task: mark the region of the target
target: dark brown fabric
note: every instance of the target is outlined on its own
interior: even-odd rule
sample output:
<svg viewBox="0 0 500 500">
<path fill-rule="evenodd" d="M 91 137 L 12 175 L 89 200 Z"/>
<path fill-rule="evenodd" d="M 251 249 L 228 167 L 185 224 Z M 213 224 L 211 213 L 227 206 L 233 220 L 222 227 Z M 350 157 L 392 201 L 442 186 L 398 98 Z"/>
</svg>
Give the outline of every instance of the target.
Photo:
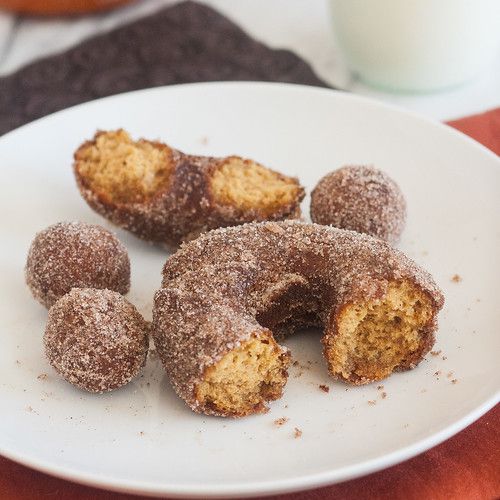
<svg viewBox="0 0 500 500">
<path fill-rule="evenodd" d="M 286 82 L 322 86 L 327 85 L 316 77 L 309 65 L 289 51 L 271 49 L 251 38 L 232 22 L 207 6 L 187 1 L 162 10 L 155 14 L 87 41 L 63 53 L 40 60 L 0 80 L 0 135 L 32 120 L 79 103 L 110 95 L 138 89 L 187 82 L 230 80 L 252 80 Z"/>
</svg>

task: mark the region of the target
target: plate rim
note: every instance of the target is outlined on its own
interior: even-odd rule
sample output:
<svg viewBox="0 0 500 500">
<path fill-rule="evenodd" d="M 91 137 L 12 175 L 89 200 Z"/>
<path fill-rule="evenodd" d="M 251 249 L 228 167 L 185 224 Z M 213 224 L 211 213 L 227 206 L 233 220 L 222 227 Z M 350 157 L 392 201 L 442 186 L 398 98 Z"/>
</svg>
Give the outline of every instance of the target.
<svg viewBox="0 0 500 500">
<path fill-rule="evenodd" d="M 379 457 L 374 458 L 339 468 L 333 471 L 329 470 L 276 480 L 255 481 L 248 483 L 235 483 L 214 485 L 192 484 L 187 483 L 172 486 L 145 480 L 115 479 L 93 473 L 80 472 L 78 468 L 61 466 L 54 462 L 33 458 L 27 454 L 7 448 L 0 440 L 0 455 L 37 471 L 66 480 L 93 487 L 120 492 L 142 494 L 150 496 L 168 495 L 175 498 L 192 497 L 202 498 L 239 496 L 244 497 L 278 494 L 317 488 L 357 478 L 386 468 L 409 459 L 439 444 L 456 434 L 475 421 L 500 402 L 500 389 L 481 404 L 451 424 L 445 425 L 438 431 L 403 448 L 398 449 Z M 155 87 L 125 92 L 88 101 L 55 112 L 25 124 L 0 136 L 0 146 L 4 139 L 21 132 L 26 128 L 65 113 L 71 113 L 76 109 L 110 100 L 123 98 L 132 94 L 162 93 L 173 89 L 215 87 L 264 88 L 278 91 L 287 90 L 331 95 L 377 108 L 392 111 L 423 123 L 427 126 L 435 127 L 462 140 L 500 165 L 500 157 L 472 138 L 448 125 L 411 110 L 376 100 L 372 98 L 332 89 L 291 83 L 251 81 L 216 81 L 214 82 L 198 82 Z"/>
<path fill-rule="evenodd" d="M 276 495 L 315 489 L 328 486 L 362 477 L 382 470 L 410 459 L 440 444 L 458 433 L 477 420 L 500 402 L 500 390 L 495 395 L 460 419 L 437 432 L 404 448 L 392 452 L 382 457 L 374 458 L 338 469 L 334 473 L 327 471 L 278 480 L 271 480 L 242 484 L 235 484 L 213 486 L 195 485 L 187 483 L 167 488 L 154 482 L 123 479 L 116 480 L 81 472 L 75 468 L 58 466 L 49 462 L 30 458 L 21 453 L 6 452 L 0 442 L 0 454 L 15 462 L 51 476 L 87 486 L 123 493 L 147 495 L 153 497 L 188 498 L 248 498 L 266 495 Z"/>
</svg>

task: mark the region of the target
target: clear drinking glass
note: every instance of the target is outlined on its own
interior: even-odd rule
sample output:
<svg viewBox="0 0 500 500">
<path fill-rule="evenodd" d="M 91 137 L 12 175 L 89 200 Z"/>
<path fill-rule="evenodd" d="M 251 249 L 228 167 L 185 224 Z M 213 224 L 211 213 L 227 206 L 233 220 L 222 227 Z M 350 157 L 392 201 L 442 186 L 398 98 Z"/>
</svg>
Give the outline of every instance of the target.
<svg viewBox="0 0 500 500">
<path fill-rule="evenodd" d="M 457 85 L 472 79 L 499 55 L 500 35 L 500 0 L 330 0 L 331 14 L 335 35 L 349 68 L 369 84 L 387 89 L 407 91 L 429 91 Z"/>
</svg>

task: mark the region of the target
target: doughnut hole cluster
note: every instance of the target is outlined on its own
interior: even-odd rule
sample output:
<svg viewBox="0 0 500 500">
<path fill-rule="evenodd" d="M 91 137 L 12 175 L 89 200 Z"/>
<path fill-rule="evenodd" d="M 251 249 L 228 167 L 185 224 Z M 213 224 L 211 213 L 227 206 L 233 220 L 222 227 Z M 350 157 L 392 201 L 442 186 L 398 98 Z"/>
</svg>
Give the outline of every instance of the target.
<svg viewBox="0 0 500 500">
<path fill-rule="evenodd" d="M 130 382 L 139 372 L 145 363 L 149 342 L 149 325 L 130 302 L 122 296 L 130 289 L 130 264 L 127 251 L 114 234 L 99 226 L 78 222 L 54 224 L 37 234 L 30 247 L 25 270 L 26 280 L 34 298 L 50 309 L 44 335 L 45 355 L 57 373 L 70 383 L 89 392 L 100 393 L 116 389 Z"/>
</svg>

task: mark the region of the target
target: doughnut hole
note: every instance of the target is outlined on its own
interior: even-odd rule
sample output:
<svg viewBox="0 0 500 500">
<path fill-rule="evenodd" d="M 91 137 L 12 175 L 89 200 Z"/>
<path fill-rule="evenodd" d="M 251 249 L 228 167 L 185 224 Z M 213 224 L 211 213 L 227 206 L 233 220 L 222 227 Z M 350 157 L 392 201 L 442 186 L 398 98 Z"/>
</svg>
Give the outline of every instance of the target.
<svg viewBox="0 0 500 500">
<path fill-rule="evenodd" d="M 144 140 L 132 141 L 128 133 L 121 129 L 116 131 L 98 132 L 92 141 L 85 143 L 75 154 L 75 168 L 90 190 L 103 196 L 115 203 L 138 203 L 148 201 L 157 193 L 166 189 L 169 185 L 173 168 L 172 153 L 168 146 Z"/>
<path fill-rule="evenodd" d="M 57 373 L 69 383 L 89 392 L 100 393 L 111 391 L 128 384 L 142 369 L 146 361 L 149 343 L 149 325 L 135 307 L 117 292 L 87 288 L 74 288 L 55 303 L 50 309 L 43 339 L 47 359 Z"/>
<path fill-rule="evenodd" d="M 399 240 L 405 225 L 406 217 L 406 203 L 403 193 L 395 181 L 382 171 L 373 167 L 361 165 L 352 165 L 343 167 L 327 174 L 321 179 L 311 193 L 310 215 L 313 222 L 368 234 L 394 244 Z"/>
<path fill-rule="evenodd" d="M 266 218 L 283 209 L 288 210 L 290 205 L 296 206 L 297 202 L 303 198 L 303 191 L 296 179 L 282 175 L 252 161 L 233 156 L 221 161 L 216 167 L 212 175 L 211 184 L 211 191 L 215 202 L 221 205 L 228 205 L 242 211 L 254 211 L 259 217 Z"/>
<path fill-rule="evenodd" d="M 130 287 L 130 263 L 127 250 L 114 234 L 100 226 L 81 222 L 63 222 L 52 225 L 38 233 L 31 244 L 28 254 L 25 270 L 26 281 L 35 299 L 49 308 L 73 288 L 84 288 L 107 289 L 126 294 Z"/>
<path fill-rule="evenodd" d="M 419 359 L 423 351 L 433 343 L 426 333 L 426 327 L 432 316 L 432 304 L 428 295 L 407 281 L 390 283 L 385 296 L 380 299 L 364 303 L 356 303 L 345 307 L 337 322 L 337 333 L 325 341 L 326 346 L 325 350 L 330 370 L 333 375 L 356 384 L 362 384 L 383 379 L 397 369 L 411 368 L 413 360 Z"/>
<path fill-rule="evenodd" d="M 219 361 L 206 370 L 204 380 L 197 385 L 196 392 L 197 400 L 204 406 L 209 407 L 216 411 L 234 417 L 267 411 L 266 402 L 278 399 L 281 395 L 287 379 L 287 368 L 290 362 L 289 353 L 285 351 L 269 336 L 251 338 L 227 354 Z"/>
</svg>

